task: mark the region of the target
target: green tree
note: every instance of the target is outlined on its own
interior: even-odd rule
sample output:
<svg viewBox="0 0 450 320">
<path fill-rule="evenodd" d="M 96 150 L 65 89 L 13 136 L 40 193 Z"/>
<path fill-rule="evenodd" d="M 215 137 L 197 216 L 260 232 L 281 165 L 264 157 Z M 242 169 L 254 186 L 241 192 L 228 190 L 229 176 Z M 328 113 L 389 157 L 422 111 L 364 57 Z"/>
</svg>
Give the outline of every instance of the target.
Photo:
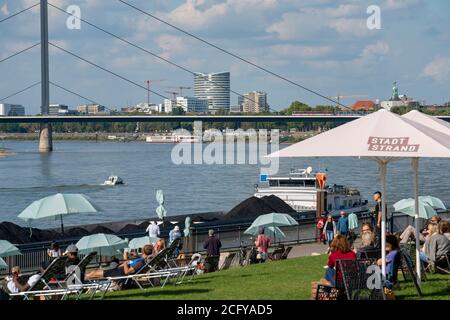
<svg viewBox="0 0 450 320">
<path fill-rule="evenodd" d="M 291 115 L 293 112 L 298 111 L 300 112 L 305 111 L 311 111 L 312 109 L 310 106 L 302 102 L 298 101 L 295 101 L 291 103 L 291 105 L 287 108 L 285 109 L 280 111 L 280 114 L 285 115 Z"/>
</svg>

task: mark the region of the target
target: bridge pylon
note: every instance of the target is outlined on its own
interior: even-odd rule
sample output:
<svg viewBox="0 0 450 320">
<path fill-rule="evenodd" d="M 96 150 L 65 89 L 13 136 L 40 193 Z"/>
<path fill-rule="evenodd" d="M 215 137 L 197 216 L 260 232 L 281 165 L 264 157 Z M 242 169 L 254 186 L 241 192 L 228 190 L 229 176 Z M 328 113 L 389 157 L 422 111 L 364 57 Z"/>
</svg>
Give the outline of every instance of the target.
<svg viewBox="0 0 450 320">
<path fill-rule="evenodd" d="M 41 110 L 41 115 L 48 115 L 49 113 L 50 96 L 49 89 L 49 56 L 48 33 L 48 5 L 47 0 L 40 0 L 40 16 L 41 38 L 41 97 L 42 101 Z M 51 123 L 41 123 L 39 137 L 39 152 L 45 153 L 53 151 L 52 130 Z"/>
</svg>

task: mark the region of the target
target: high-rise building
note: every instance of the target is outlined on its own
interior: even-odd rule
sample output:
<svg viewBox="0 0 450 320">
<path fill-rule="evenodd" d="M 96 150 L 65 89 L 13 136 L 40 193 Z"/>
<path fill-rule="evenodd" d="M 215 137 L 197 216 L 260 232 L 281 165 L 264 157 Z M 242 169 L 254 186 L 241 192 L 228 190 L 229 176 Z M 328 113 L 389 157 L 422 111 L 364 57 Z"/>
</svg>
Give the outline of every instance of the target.
<svg viewBox="0 0 450 320">
<path fill-rule="evenodd" d="M 220 110 L 224 110 L 228 111 L 230 107 L 230 72 L 223 72 L 221 73 L 214 73 L 208 74 L 200 73 L 196 73 L 194 79 L 194 94 L 195 98 L 208 101 L 208 109 L 212 112 Z"/>
<path fill-rule="evenodd" d="M 254 91 L 245 94 L 241 101 L 243 100 L 242 104 L 242 108 L 243 112 L 254 113 L 262 113 L 267 112 L 269 111 L 269 107 L 267 103 L 267 94 L 264 92 L 258 91 Z"/>
<path fill-rule="evenodd" d="M 24 116 L 25 114 L 25 109 L 22 105 L 6 104 L 0 104 L 0 116 Z"/>
</svg>

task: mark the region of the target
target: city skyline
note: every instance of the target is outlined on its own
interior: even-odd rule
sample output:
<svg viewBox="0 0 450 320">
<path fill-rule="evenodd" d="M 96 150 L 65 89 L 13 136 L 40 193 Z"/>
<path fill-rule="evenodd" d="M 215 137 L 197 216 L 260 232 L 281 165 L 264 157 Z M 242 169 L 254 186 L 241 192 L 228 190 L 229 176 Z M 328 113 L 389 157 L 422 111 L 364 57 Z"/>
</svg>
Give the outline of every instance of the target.
<svg viewBox="0 0 450 320">
<path fill-rule="evenodd" d="M 306 1 L 299 4 L 294 1 L 246 0 L 242 1 L 157 1 L 150 3 L 135 0 L 131 3 L 166 20 L 301 84 L 327 96 L 365 94 L 370 99 L 388 99 L 392 82 L 396 80 L 400 82 L 400 92 L 431 104 L 441 104 L 450 100 L 446 93 L 450 80 L 450 58 L 444 49 L 450 38 L 449 23 L 445 16 L 450 6 L 448 2 L 428 2 L 417 0 L 389 1 Z M 273 109 L 286 108 L 294 99 L 313 105 L 331 103 L 249 66 L 168 28 L 118 3 L 54 0 L 53 4 L 65 8 L 70 4 L 79 5 L 84 18 L 108 29 L 194 71 L 211 72 L 229 70 L 231 74 L 231 88 L 242 94 L 256 90 L 267 91 Z M 53 8 L 49 8 L 50 36 L 52 42 L 140 83 L 149 78 L 165 78 L 167 83 L 154 85 L 152 89 L 164 95 L 166 85 L 192 85 L 192 76 L 125 45 L 83 23 L 80 30 L 68 30 L 65 26 L 67 16 Z M 146 92 L 114 78 L 53 48 L 50 57 L 50 79 L 107 107 L 133 105 L 145 101 Z M 1 59 L 29 46 L 39 39 L 39 13 L 37 7 L 29 12 L 3 24 L 0 37 Z M 0 96 L 5 96 L 39 80 L 39 49 L 35 48 L 1 65 L 0 73 L 15 77 L 2 77 Z M 4 103 L 23 104 L 29 114 L 39 113 L 40 91 L 37 87 Z M 87 102 L 52 86 L 51 102 L 79 106 Z M 369 4 L 379 5 L 381 10 L 381 30 L 370 30 L 365 26 L 368 16 L 366 9 Z M 33 1 L 0 1 L 0 19 L 32 4 Z M 231 105 L 237 104 L 237 95 L 231 94 Z M 192 90 L 184 92 L 183 96 L 195 96 Z M 162 99 L 153 95 L 153 102 L 162 103 Z M 344 104 L 351 105 L 355 100 L 344 100 Z"/>
</svg>

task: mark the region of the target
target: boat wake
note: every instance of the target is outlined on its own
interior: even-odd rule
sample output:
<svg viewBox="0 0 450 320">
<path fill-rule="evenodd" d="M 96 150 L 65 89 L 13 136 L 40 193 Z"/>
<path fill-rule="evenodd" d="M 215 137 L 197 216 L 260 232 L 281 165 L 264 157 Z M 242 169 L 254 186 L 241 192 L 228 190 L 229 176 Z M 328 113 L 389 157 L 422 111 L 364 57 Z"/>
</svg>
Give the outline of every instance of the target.
<svg viewBox="0 0 450 320">
<path fill-rule="evenodd" d="M 100 184 L 80 184 L 78 185 L 67 185 L 45 186 L 36 186 L 26 187 L 4 188 L 0 188 L 0 193 L 23 192 L 37 192 L 41 191 L 58 192 L 63 192 L 78 191 L 76 192 L 101 190 L 108 187 Z"/>
</svg>

